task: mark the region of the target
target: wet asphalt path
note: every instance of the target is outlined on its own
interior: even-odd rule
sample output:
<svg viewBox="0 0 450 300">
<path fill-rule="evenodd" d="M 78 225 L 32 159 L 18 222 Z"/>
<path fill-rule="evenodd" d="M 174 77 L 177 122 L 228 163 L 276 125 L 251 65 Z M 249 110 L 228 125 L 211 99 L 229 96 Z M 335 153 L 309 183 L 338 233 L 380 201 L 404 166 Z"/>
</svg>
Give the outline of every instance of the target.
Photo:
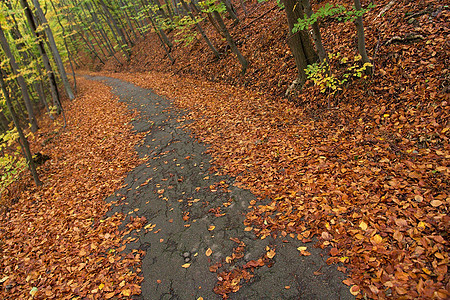
<svg viewBox="0 0 450 300">
<path fill-rule="evenodd" d="M 326 257 L 321 249 L 315 249 L 312 244 L 307 245 L 312 256 L 300 256 L 296 247 L 303 246 L 300 241 L 283 242 L 279 239 L 268 238 L 261 240 L 252 233 L 244 231 L 243 220 L 250 201 L 257 198 L 248 191 L 233 186 L 234 178 L 209 174 L 211 156 L 203 153 L 208 149 L 189 135 L 180 122 L 183 112 L 170 108 L 170 101 L 147 90 L 117 79 L 102 77 L 86 77 L 90 79 L 99 80 L 112 87 L 112 92 L 128 105 L 129 109 L 137 109 L 141 115 L 132 122 L 137 132 L 148 132 L 142 145 L 137 148 L 140 157 L 149 157 L 148 161 L 131 171 L 125 181 L 125 186 L 106 200 L 119 201 L 120 205 L 112 207 L 111 214 L 118 211 L 147 219 L 147 228 L 135 233 L 140 239 L 129 244 L 127 249 L 141 249 L 147 252 L 142 261 L 143 282 L 141 299 L 222 299 L 212 291 L 218 280 L 218 274 L 210 272 L 209 268 L 218 262 L 224 264 L 218 271 L 225 269 L 232 270 L 234 263 L 241 266 L 251 260 L 256 260 L 267 252 L 266 246 L 276 247 L 273 267 L 262 266 L 254 271 L 254 277 L 248 282 L 244 282 L 238 292 L 230 294 L 230 299 L 353 299 L 347 287 L 340 282 L 346 277 L 336 270 L 336 266 L 327 266 Z M 245 244 L 244 257 L 228 265 L 225 260 L 239 244 L 229 238 L 237 238 Z M 211 256 L 205 255 L 208 249 L 212 250 Z M 316 270 L 321 275 L 313 275 Z"/>
</svg>

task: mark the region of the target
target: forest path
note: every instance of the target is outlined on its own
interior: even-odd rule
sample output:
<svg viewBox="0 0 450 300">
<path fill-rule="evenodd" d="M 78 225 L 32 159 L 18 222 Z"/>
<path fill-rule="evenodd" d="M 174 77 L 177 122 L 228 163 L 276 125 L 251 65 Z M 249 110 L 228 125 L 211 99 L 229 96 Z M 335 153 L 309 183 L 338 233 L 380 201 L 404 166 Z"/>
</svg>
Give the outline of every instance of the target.
<svg viewBox="0 0 450 300">
<path fill-rule="evenodd" d="M 137 148 L 140 157 L 148 157 L 147 162 L 134 169 L 125 180 L 125 186 L 106 200 L 119 202 L 109 213 L 121 212 L 134 217 L 145 217 L 148 225 L 132 234 L 138 238 L 127 245 L 128 250 L 139 249 L 147 251 L 142 260 L 142 271 L 144 278 L 141 299 L 221 299 L 220 295 L 213 292 L 215 285 L 218 292 L 237 291 L 229 294 L 230 299 L 352 299 L 348 287 L 342 284 L 345 275 L 337 271 L 335 266 L 327 266 L 325 251 L 314 248 L 312 244 L 304 245 L 296 241 L 268 237 L 262 240 L 246 230 L 243 223 L 249 202 L 256 198 L 250 192 L 233 186 L 234 178 L 209 174 L 211 156 L 205 153 L 206 146 L 193 139 L 182 126 L 184 112 L 171 108 L 171 101 L 155 94 L 151 91 L 117 79 L 98 76 L 85 76 L 89 79 L 98 80 L 112 87 L 112 92 L 128 105 L 130 110 L 136 110 L 141 114 L 132 122 L 136 131 L 147 132 L 143 144 Z M 298 246 L 307 246 L 311 256 L 299 256 Z M 276 255 L 269 260 L 271 250 L 276 250 Z"/>
</svg>

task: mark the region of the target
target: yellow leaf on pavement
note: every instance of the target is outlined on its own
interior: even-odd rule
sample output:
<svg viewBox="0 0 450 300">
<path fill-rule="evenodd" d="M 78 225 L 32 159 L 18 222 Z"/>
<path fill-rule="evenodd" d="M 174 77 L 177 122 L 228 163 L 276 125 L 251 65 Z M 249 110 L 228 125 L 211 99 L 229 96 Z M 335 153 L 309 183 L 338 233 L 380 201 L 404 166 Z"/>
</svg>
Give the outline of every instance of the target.
<svg viewBox="0 0 450 300">
<path fill-rule="evenodd" d="M 269 250 L 267 253 L 267 257 L 270 259 L 272 259 L 276 254 L 275 250 L 273 249 Z"/>
</svg>

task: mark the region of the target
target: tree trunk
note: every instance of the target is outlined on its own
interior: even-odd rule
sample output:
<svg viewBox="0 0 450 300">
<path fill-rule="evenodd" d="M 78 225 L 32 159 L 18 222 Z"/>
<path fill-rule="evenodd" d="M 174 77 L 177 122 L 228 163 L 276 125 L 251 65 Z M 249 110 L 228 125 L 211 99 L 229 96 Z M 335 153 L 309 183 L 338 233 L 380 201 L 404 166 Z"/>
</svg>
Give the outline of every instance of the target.
<svg viewBox="0 0 450 300">
<path fill-rule="evenodd" d="M 313 32 L 314 43 L 320 60 L 322 62 L 326 60 L 326 51 L 323 45 L 319 26 L 318 21 L 317 21 L 311 25 Z M 301 2 L 304 8 L 305 12 L 308 17 L 311 17 L 313 13 L 310 2 L 310 0 L 301 0 Z"/>
<path fill-rule="evenodd" d="M 190 18 L 194 21 L 195 25 L 205 41 L 208 46 L 214 54 L 216 58 L 219 58 L 219 53 L 216 49 L 212 44 L 208 37 L 206 35 L 199 23 L 197 22 L 195 17 L 190 10 L 188 6 L 184 0 L 180 0 L 184 9 L 185 9 Z"/>
<path fill-rule="evenodd" d="M 240 3 L 246 17 L 248 14 L 248 12 L 245 5 L 243 0 L 240 0 Z"/>
<path fill-rule="evenodd" d="M 76 94 L 76 78 L 73 64 L 73 60 L 74 60 L 68 45 L 67 42 L 65 35 L 65 28 L 61 22 L 61 21 L 58 14 L 56 14 L 56 17 L 57 21 L 61 28 L 63 37 L 63 41 L 68 55 L 69 63 L 71 68 L 73 80 L 74 82 L 74 94 Z M 54 11 L 56 12 L 56 8 L 53 2 L 53 0 L 50 0 L 50 3 Z"/>
<path fill-rule="evenodd" d="M 25 11 L 26 19 L 27 17 L 28 24 L 34 37 L 38 40 L 38 49 L 43 61 L 47 74 L 49 80 L 52 99 L 54 104 L 58 110 L 58 114 L 62 109 L 58 90 L 57 88 L 56 79 L 52 68 L 48 56 L 41 38 L 41 33 L 37 32 L 36 28 L 37 28 L 33 17 L 32 12 L 28 4 L 27 0 L 20 0 L 22 6 Z"/>
<path fill-rule="evenodd" d="M 295 60 L 298 72 L 298 79 L 294 82 L 301 89 L 306 81 L 306 75 L 305 70 L 309 64 L 317 62 L 318 58 L 310 39 L 308 33 L 304 30 L 299 31 L 292 35 L 292 30 L 297 22 L 298 18 L 303 18 L 303 12 L 300 5 L 297 0 L 282 0 L 285 7 L 289 29 L 287 40 Z"/>
<path fill-rule="evenodd" d="M 124 48 L 128 48 L 127 41 L 124 34 L 120 29 L 115 19 L 109 10 L 109 9 L 103 0 L 99 0 L 99 2 L 103 9 L 107 17 L 107 20 L 112 23 L 113 26 L 120 38 L 120 45 L 121 49 L 125 55 L 128 60 L 130 59 L 129 49 Z"/>
<path fill-rule="evenodd" d="M 8 120 L 2 110 L 0 108 L 0 123 L 2 127 L 6 130 L 10 129 L 9 128 L 10 121 Z"/>
<path fill-rule="evenodd" d="M 135 40 L 139 39 L 138 38 L 136 33 L 135 28 L 134 28 L 128 13 L 128 5 L 121 0 L 119 0 L 119 4 L 121 5 L 121 11 L 122 9 L 125 16 L 128 26 L 130 29 L 133 35 Z"/>
<path fill-rule="evenodd" d="M 23 41 L 23 37 L 19 29 L 19 26 L 17 20 L 12 13 L 11 18 L 14 24 L 10 31 L 13 38 L 16 42 L 16 48 L 22 56 L 24 65 L 29 65 L 32 60 L 37 60 L 33 53 L 30 49 L 27 49 L 27 47 Z M 31 76 L 27 77 L 33 81 L 33 85 L 40 101 L 44 107 L 48 108 L 48 106 L 44 92 L 42 81 L 41 79 L 37 80 Z M 36 65 L 39 75 L 40 79 L 42 74 L 41 70 L 40 62 L 37 62 Z M 8 8 L 8 9 L 12 10 L 13 9 L 10 2 L 4 1 Z M 48 116 L 52 119 L 51 115 Z"/>
<path fill-rule="evenodd" d="M 220 13 L 214 10 L 213 15 L 217 22 L 219 27 L 225 36 L 228 44 L 233 52 L 237 55 L 239 61 L 242 66 L 242 71 L 243 75 L 245 73 L 248 66 L 248 62 L 244 56 L 241 53 L 238 48 L 236 44 L 225 25 Z"/>
<path fill-rule="evenodd" d="M 94 56 L 98 58 L 100 62 L 104 65 L 105 63 L 101 58 L 97 52 L 96 51 L 86 32 L 86 36 L 87 34 L 86 39 L 84 36 L 81 31 L 81 29 L 80 29 L 76 32 L 80 35 L 81 38 L 85 43 L 88 48 Z M 78 27 L 80 28 L 80 26 Z"/>
<path fill-rule="evenodd" d="M 240 21 L 235 12 L 235 10 L 231 2 L 232 1 L 226 0 L 222 0 L 220 1 L 224 4 L 227 11 L 231 19 L 233 19 L 233 25 L 236 26 L 239 22 Z"/>
<path fill-rule="evenodd" d="M 11 50 L 5 35 L 3 29 L 0 24 L 0 43 L 6 55 L 9 60 L 10 65 L 13 72 L 17 77 L 17 81 L 20 87 L 23 99 L 27 110 L 29 123 L 30 123 L 32 132 L 36 132 L 38 128 L 37 121 L 34 114 L 33 109 L 31 102 L 27 85 L 22 75 L 20 74 L 19 67 L 16 62 L 15 58 Z"/>
<path fill-rule="evenodd" d="M 17 117 L 13 108 L 12 103 L 3 78 L 3 72 L 0 68 L 0 85 L 4 95 L 8 109 L 15 125 L 19 135 L 20 143 L 23 149 L 28 165 L 33 177 L 36 186 L 42 185 L 42 183 L 39 179 L 34 162 L 32 156 L 29 146 L 28 140 L 26 138 L 21 128 Z"/>
<path fill-rule="evenodd" d="M 358 51 L 362 58 L 363 63 L 370 63 L 370 59 L 368 57 L 365 45 L 365 42 L 364 29 L 362 16 L 358 16 L 355 22 L 357 30 L 358 44 Z M 357 11 L 361 11 L 361 5 L 360 0 L 354 0 L 355 7 Z M 366 67 L 366 72 L 364 72 L 368 75 L 372 73 L 372 69 L 371 65 Z"/>
<path fill-rule="evenodd" d="M 170 54 L 170 47 L 168 50 L 166 44 L 162 37 L 158 34 L 158 29 L 156 25 L 151 16 L 150 17 L 149 19 L 154 29 L 155 33 L 158 37 L 161 43 L 163 48 L 172 64 L 172 66 L 175 62 L 175 61 Z M 160 29 L 159 28 L 159 32 L 164 34 L 164 32 Z"/>
<path fill-rule="evenodd" d="M 71 101 L 75 98 L 66 73 L 65 68 L 58 50 L 54 38 L 53 33 L 43 12 L 41 8 L 38 0 L 32 0 L 35 7 L 36 11 L 37 18 L 42 26 L 43 26 L 49 42 L 51 51 L 54 59 L 56 63 L 63 85 L 68 96 Z"/>
</svg>

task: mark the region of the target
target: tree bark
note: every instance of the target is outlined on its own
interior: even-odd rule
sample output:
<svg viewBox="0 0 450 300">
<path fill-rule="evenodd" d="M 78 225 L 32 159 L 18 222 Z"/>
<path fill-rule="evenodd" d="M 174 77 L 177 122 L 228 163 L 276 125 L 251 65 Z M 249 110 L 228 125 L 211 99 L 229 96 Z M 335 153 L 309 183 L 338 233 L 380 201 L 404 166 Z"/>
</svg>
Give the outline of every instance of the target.
<svg viewBox="0 0 450 300">
<path fill-rule="evenodd" d="M 50 48 L 57 66 L 65 90 L 70 100 L 73 100 L 75 97 L 69 82 L 65 68 L 55 42 L 54 38 L 53 33 L 43 12 L 41 8 L 38 0 L 32 0 L 35 7 L 36 11 L 37 18 L 44 27 L 50 46 Z"/>
<path fill-rule="evenodd" d="M 226 40 L 232 51 L 236 54 L 239 61 L 242 67 L 242 73 L 245 73 L 248 66 L 248 62 L 244 56 L 242 55 L 237 46 L 234 40 L 231 36 L 219 12 L 215 11 L 212 12 L 214 17 L 217 22 L 219 27 L 225 36 Z"/>
<path fill-rule="evenodd" d="M 34 20 L 32 12 L 28 4 L 27 0 L 20 0 L 22 6 L 25 11 L 26 18 L 29 26 L 33 35 L 38 41 L 38 49 L 44 64 L 47 74 L 49 81 L 52 98 L 54 104 L 57 108 L 59 114 L 62 109 L 58 90 L 57 88 L 56 79 L 52 68 L 48 56 L 41 38 L 41 33 L 37 32 L 36 28 L 37 28 Z"/>
<path fill-rule="evenodd" d="M 67 52 L 70 66 L 71 67 L 72 75 L 74 83 L 74 94 L 76 94 L 77 90 L 76 86 L 77 86 L 75 73 L 74 69 L 73 62 L 74 59 L 67 43 L 67 41 L 65 35 L 65 28 L 61 22 L 61 21 L 58 14 L 56 14 L 56 17 L 57 21 L 61 28 L 63 37 L 63 41 Z M 50 0 L 50 3 L 54 11 L 56 12 L 56 8 L 53 2 L 53 0 Z"/>
<path fill-rule="evenodd" d="M 111 13 L 105 2 L 102 0 L 98 0 L 104 11 L 106 15 L 108 21 L 112 23 L 113 26 L 120 38 L 120 44 L 119 42 L 122 51 L 125 55 L 128 60 L 130 59 L 129 49 L 124 48 L 128 48 L 127 41 L 127 40 L 124 34 L 120 29 L 115 19 Z"/>
<path fill-rule="evenodd" d="M 303 12 L 300 5 L 297 0 L 283 0 L 289 28 L 289 32 L 287 38 L 288 44 L 291 50 L 295 60 L 298 72 L 298 78 L 295 83 L 301 89 L 306 81 L 306 75 L 305 70 L 309 64 L 312 64 L 318 61 L 318 56 L 314 49 L 308 34 L 305 30 L 299 31 L 292 35 L 292 30 L 297 22 L 298 18 L 303 18 Z"/>
<path fill-rule="evenodd" d="M 170 54 L 170 49 L 171 48 L 167 49 L 168 47 L 163 39 L 158 33 L 158 29 L 156 25 L 151 16 L 150 17 L 149 19 L 154 29 L 155 33 L 158 37 L 161 43 L 163 48 L 172 64 L 172 66 L 175 62 L 175 61 Z M 159 32 L 164 34 L 164 32 L 160 29 L 159 28 Z"/>
<path fill-rule="evenodd" d="M 323 45 L 319 26 L 318 21 L 311 25 L 311 26 L 313 30 L 313 34 L 314 42 L 320 61 L 322 62 L 326 60 L 326 51 Z M 310 2 L 310 0 L 301 0 L 301 2 L 304 8 L 305 12 L 308 17 L 311 17 L 313 13 Z"/>
<path fill-rule="evenodd" d="M 364 29 L 362 16 L 358 16 L 355 22 L 357 30 L 358 46 L 358 51 L 362 58 L 363 63 L 370 63 L 370 59 L 368 57 L 365 45 L 365 42 Z M 354 0 L 355 7 L 357 11 L 361 11 L 362 7 L 361 6 L 360 0 Z M 367 75 L 371 74 L 373 70 L 371 66 L 367 66 L 369 67 L 366 67 L 366 73 Z"/>
<path fill-rule="evenodd" d="M 10 121 L 7 118 L 1 109 L 0 110 L 0 123 L 2 127 L 6 130 L 10 129 L 9 128 Z"/>
<path fill-rule="evenodd" d="M 9 63 L 13 72 L 17 77 L 17 81 L 20 87 L 22 95 L 28 115 L 28 119 L 31 126 L 31 131 L 36 132 L 38 128 L 37 121 L 35 117 L 27 85 L 23 76 L 20 74 L 19 67 L 16 62 L 15 58 L 11 50 L 5 35 L 3 29 L 0 24 L 0 43 L 6 55 L 9 60 Z"/>
<path fill-rule="evenodd" d="M 219 53 L 213 45 L 209 39 L 206 35 L 199 23 L 197 22 L 195 17 L 190 10 L 188 6 L 184 0 L 180 0 L 184 9 L 185 9 L 188 15 L 194 22 L 196 27 L 202 36 L 208 46 L 214 54 L 216 58 L 219 58 Z"/>
<path fill-rule="evenodd" d="M 36 169 L 29 146 L 28 141 L 24 134 L 20 125 L 17 117 L 13 108 L 12 103 L 3 78 L 3 70 L 0 69 L 0 85 L 4 95 L 8 109 L 15 125 L 19 135 L 20 143 L 23 149 L 28 165 L 33 177 L 36 186 L 43 185 L 39 178 Z"/>
<path fill-rule="evenodd" d="M 235 12 L 235 10 L 231 2 L 232 1 L 226 0 L 222 0 L 220 1 L 224 4 L 227 11 L 231 19 L 233 19 L 233 25 L 236 26 L 239 22 L 240 21 Z"/>
</svg>

